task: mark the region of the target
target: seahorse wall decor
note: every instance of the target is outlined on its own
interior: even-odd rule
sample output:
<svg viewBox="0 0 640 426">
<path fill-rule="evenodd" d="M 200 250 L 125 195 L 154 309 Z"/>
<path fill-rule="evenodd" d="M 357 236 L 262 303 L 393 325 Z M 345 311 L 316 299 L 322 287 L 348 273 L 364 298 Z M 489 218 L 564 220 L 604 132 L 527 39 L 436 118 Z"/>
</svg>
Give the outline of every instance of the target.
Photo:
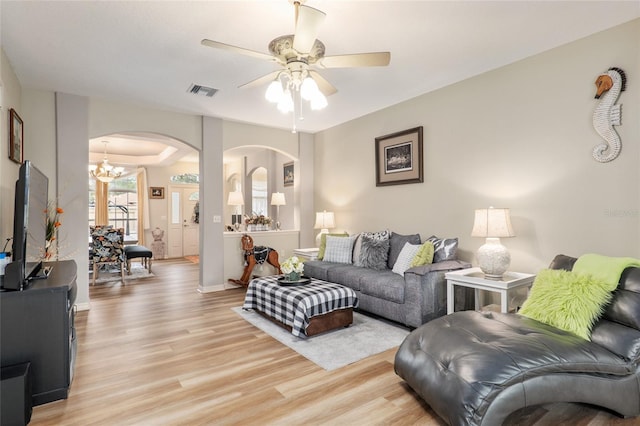
<svg viewBox="0 0 640 426">
<path fill-rule="evenodd" d="M 593 148 L 592 155 L 595 160 L 602 163 L 609 162 L 615 159 L 619 156 L 621 149 L 621 141 L 619 136 L 613 126 L 617 126 L 621 124 L 621 105 L 615 103 L 620 95 L 620 93 L 626 89 L 626 76 L 623 70 L 616 67 L 612 67 L 605 73 L 598 76 L 595 83 L 597 90 L 595 98 L 599 100 L 593 115 L 593 125 L 595 130 L 605 142 L 597 145 Z"/>
</svg>

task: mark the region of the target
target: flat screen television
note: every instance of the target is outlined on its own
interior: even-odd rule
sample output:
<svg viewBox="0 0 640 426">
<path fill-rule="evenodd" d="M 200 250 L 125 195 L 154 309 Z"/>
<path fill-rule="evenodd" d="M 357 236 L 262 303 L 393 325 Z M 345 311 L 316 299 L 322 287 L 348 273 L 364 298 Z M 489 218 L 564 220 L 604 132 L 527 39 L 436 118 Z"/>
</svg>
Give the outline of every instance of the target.
<svg viewBox="0 0 640 426">
<path fill-rule="evenodd" d="M 15 194 L 14 220 L 12 262 L 6 267 L 3 285 L 4 289 L 19 290 L 25 288 L 30 280 L 37 276 L 41 270 L 46 246 L 46 226 L 48 199 L 48 178 L 36 167 L 29 160 L 25 160 L 20 167 L 18 180 L 16 181 Z"/>
</svg>

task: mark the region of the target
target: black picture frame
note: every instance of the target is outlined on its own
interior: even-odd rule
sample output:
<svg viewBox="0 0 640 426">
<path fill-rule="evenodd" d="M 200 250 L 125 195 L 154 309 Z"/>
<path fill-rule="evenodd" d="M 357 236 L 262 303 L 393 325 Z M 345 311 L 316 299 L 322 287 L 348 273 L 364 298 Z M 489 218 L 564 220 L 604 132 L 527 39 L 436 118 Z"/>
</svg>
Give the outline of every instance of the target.
<svg viewBox="0 0 640 426">
<path fill-rule="evenodd" d="M 10 116 L 9 159 L 18 164 L 23 164 L 24 140 L 24 128 L 22 120 L 16 111 L 12 108 L 10 111 Z"/>
<path fill-rule="evenodd" d="M 423 160 L 423 126 L 417 127 L 375 138 L 376 176 L 376 186 L 383 186 L 416 183 L 421 183 L 424 181 Z"/>
<path fill-rule="evenodd" d="M 285 163 L 283 166 L 283 185 L 286 187 L 295 185 L 294 184 L 294 162 L 288 162 L 290 163 Z"/>
</svg>

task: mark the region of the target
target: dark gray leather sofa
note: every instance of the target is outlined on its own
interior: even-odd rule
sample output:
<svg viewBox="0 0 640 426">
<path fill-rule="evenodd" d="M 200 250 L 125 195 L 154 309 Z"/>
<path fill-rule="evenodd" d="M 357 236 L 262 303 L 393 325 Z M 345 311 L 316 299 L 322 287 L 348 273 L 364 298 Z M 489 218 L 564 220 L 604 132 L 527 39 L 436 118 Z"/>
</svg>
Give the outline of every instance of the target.
<svg viewBox="0 0 640 426">
<path fill-rule="evenodd" d="M 625 417 L 640 416 L 640 268 L 625 268 L 612 300 L 605 313 L 592 330 L 592 340 L 588 341 L 574 335 L 520 315 L 470 311 L 458 312 L 432 321 L 413 331 L 400 346 L 395 359 L 395 371 L 450 425 L 500 425 L 512 412 L 525 407 L 552 402 L 580 402 L 605 407 Z M 551 264 L 550 268 L 571 270 L 576 259 L 558 254 Z"/>
</svg>

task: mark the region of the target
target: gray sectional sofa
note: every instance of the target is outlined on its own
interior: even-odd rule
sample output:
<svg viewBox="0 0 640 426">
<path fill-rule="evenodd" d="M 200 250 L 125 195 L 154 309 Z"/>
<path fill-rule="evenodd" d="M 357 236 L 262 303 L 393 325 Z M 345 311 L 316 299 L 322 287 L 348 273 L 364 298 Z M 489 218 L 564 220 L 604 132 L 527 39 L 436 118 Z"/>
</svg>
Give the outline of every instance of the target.
<svg viewBox="0 0 640 426">
<path fill-rule="evenodd" d="M 436 261 L 432 263 L 407 269 L 402 276 L 392 271 L 393 263 L 398 256 L 400 244 L 404 245 L 407 237 L 391 234 L 389 247 L 390 261 L 387 266 L 376 269 L 356 265 L 362 262 L 342 263 L 323 260 L 306 261 L 303 275 L 339 284 L 349 287 L 355 291 L 359 300 L 359 309 L 411 327 L 418 327 L 431 320 L 446 314 L 446 282 L 444 276 L 445 272 L 470 267 L 469 263 L 454 259 L 449 255 L 447 260 Z M 456 310 L 473 308 L 473 293 L 462 287 L 456 287 Z"/>
</svg>

